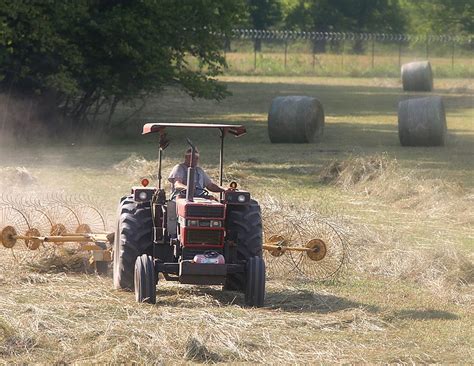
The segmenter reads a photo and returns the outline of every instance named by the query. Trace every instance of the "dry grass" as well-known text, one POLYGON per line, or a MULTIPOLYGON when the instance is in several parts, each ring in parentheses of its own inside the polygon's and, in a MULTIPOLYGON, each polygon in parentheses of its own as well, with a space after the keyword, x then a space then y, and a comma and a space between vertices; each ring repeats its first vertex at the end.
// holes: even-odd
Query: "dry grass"
POLYGON ((379 277, 383 277, 399 283, 416 283, 437 297, 453 303, 465 306, 474 310, 474 263, 472 253, 457 249, 442 242, 434 242, 431 247, 408 247, 402 237, 391 237, 392 233, 374 233, 373 229, 361 226, 356 226, 352 242, 351 261, 352 269, 358 273, 370 274, 379 277))
POLYGON ((2 175, 2 179, 1 184, 6 187, 17 186, 28 186, 37 183, 37 178, 33 175, 24 167, 7 167, 5 168, 0 168, 0 174, 2 175))
MULTIPOLYGON (((468 360, 467 344, 456 340, 458 356, 445 345, 441 350, 426 350, 426 341, 419 339, 415 345, 406 332, 405 319, 416 317, 437 324, 440 320, 449 327, 459 326, 467 315, 457 310, 454 314, 451 307, 438 303, 435 310, 430 310, 431 299, 417 290, 404 288, 405 296, 422 296, 418 300, 418 310, 412 308, 413 304, 407 302, 406 307, 396 304, 376 306, 359 302, 355 297, 343 293, 351 290, 343 284, 336 287, 320 287, 270 281, 268 288, 267 307, 259 310, 242 308, 242 295, 234 293, 223 293, 217 288, 178 287, 168 283, 160 284, 157 306, 136 306, 131 294, 110 290, 110 278, 66 273, 31 273, 8 265, 8 271, 0 277, 1 290, 0 305, 0 354, 6 363, 73 363, 77 364, 131 362, 140 364, 177 362, 218 363, 234 362, 276 364, 291 363, 392 362, 400 361, 433 362, 468 360)), ((381 289, 372 288, 374 298, 384 298, 381 289)), ((460 336, 467 336, 464 327, 458 329, 460 336)), ((388 288, 394 290, 395 286, 387 284, 388 288)))
POLYGON ((458 251, 422 248, 405 248, 398 238, 376 232, 368 226, 350 222, 349 218, 326 211, 311 211, 294 201, 283 198, 266 197, 264 211, 266 225, 279 212, 302 225, 311 217, 330 222, 346 238, 350 238, 350 264, 344 277, 332 282, 318 284, 297 276, 292 280, 272 275, 268 281, 266 307, 262 309, 245 309, 242 294, 225 292, 215 287, 177 286, 170 282, 160 281, 157 306, 136 305, 132 294, 111 289, 111 278, 96 276, 82 256, 74 251, 52 253, 27 266, 17 266, 6 250, 0 248, 0 354, 5 363, 70 363, 79 364, 102 363, 244 363, 283 364, 306 363, 422 363, 469 362, 472 358, 469 339, 472 325, 474 267, 471 261, 458 251), (426 333, 437 333, 436 339, 425 338, 426 333))
POLYGON ((0 353, 5 362, 25 363, 38 362, 52 364, 61 362, 84 364, 108 362, 140 363, 225 362, 278 364, 299 363, 387 362, 406 359, 428 362, 456 362, 469 360, 469 311, 460 307, 453 307, 439 300, 434 300, 421 289, 410 289, 387 282, 384 289, 373 288, 370 284, 353 282, 332 287, 285 283, 269 281, 267 292, 267 307, 260 310, 242 308, 243 296, 233 293, 222 293, 219 289, 207 288, 178 287, 168 283, 160 284, 158 306, 136 306, 132 294, 110 291, 110 279, 88 275, 60 274, 29 274, 18 271, 16 280, 1 278, 9 284, 2 284, 0 303, 0 353), (423 339, 423 333, 439 332, 437 338, 456 345, 455 351, 437 341, 433 345, 423 339), (371 304, 361 301, 358 287, 370 292, 371 304), (387 289, 391 295, 391 304, 384 303, 387 289), (409 329, 418 323, 423 326, 416 333, 409 329), (455 333, 459 338, 455 339, 450 336, 455 333))
POLYGON ((69 251, 44 257, 33 266, 19 267, 6 254, 0 257, 3 270, 0 277, 0 354, 6 363, 73 363, 77 364, 106 363, 246 363, 284 364, 305 363, 422 363, 469 362, 472 358, 469 338, 472 325, 474 267, 471 260, 454 249, 403 248, 403 242, 395 238, 326 211, 311 211, 294 201, 267 196, 264 214, 266 224, 279 211, 303 225, 311 216, 329 221, 346 237, 351 238, 350 265, 345 277, 334 282, 317 284, 300 278, 291 280, 279 278, 268 280, 266 307, 262 309, 245 309, 241 293, 225 293, 215 287, 179 286, 160 280, 157 306, 136 306, 132 294, 111 290, 111 278, 94 275, 78 253, 69 251), (437 333, 436 339, 425 338, 426 333, 437 333))
POLYGON ((76 245, 76 248, 60 248, 56 250, 45 251, 33 261, 29 261, 24 265, 31 271, 37 273, 87 273, 91 274, 94 273, 94 267, 88 260, 88 253, 79 250, 76 245))
MULTIPOLYGON (((412 281, 420 284, 438 296, 447 298, 456 303, 472 306, 474 302, 474 265, 472 251, 466 251, 451 245, 446 237, 436 240, 434 234, 431 245, 425 246, 408 247, 402 235, 403 231, 396 231, 388 222, 384 227, 388 231, 376 231, 371 227, 364 224, 352 227, 352 239, 351 262, 356 271, 386 277, 398 281, 412 281)), ((416 212, 411 219, 425 223, 435 219, 435 226, 439 220, 461 227, 470 227, 474 224, 473 193, 457 184, 447 183, 440 179, 420 179, 415 171, 401 170, 396 160, 391 159, 384 154, 377 154, 372 156, 356 157, 341 161, 334 161, 323 168, 319 176, 322 183, 335 185, 354 194, 385 202, 401 212, 416 212)), ((405 223, 408 232, 419 223, 414 221, 405 223)))
MULTIPOLYGON (((318 284, 301 276, 280 272, 282 262, 270 269, 265 309, 245 309, 242 294, 222 291, 215 287, 177 286, 170 282, 160 281, 157 306, 136 306, 132 294, 111 290, 111 278, 95 275, 83 256, 71 251, 62 253, 48 252, 32 264, 18 267, 5 249, 0 249, 0 356, 5 363, 72 363, 79 364, 102 363, 263 363, 267 364, 322 363, 456 363, 472 361, 471 336, 474 295, 472 255, 442 240, 436 240, 429 246, 422 245, 407 247, 404 234, 413 230, 409 225, 405 230, 390 223, 375 226, 323 207, 315 208, 291 197, 262 196, 265 227, 286 232, 304 242, 308 236, 319 235, 311 219, 330 223, 346 241, 350 261, 342 278, 318 284)), ((400 168, 396 161, 383 154, 331 162, 317 174, 320 180, 358 200, 366 198, 368 207, 385 202, 412 218, 413 206, 419 216, 431 212, 435 218, 441 217, 439 207, 452 207, 451 219, 455 224, 469 222, 468 215, 454 215, 467 193, 459 188, 452 190, 449 185, 436 186, 436 181, 427 182, 400 168), (416 206, 407 205, 407 186, 421 187, 408 196, 416 206), (431 206, 426 201, 430 194, 438 196, 431 206)), ((122 173, 145 177, 154 172, 155 162, 132 155, 114 167, 122 173)), ((259 161, 247 161, 239 164, 259 165, 259 161)), ((242 174, 236 165, 230 172, 242 174)))
MULTIPOLYGON (((81 256, 46 252, 31 266, 14 263, 9 251, 0 247, 0 364, 125 364, 228 363, 251 364, 415 363, 470 364, 474 358, 472 350, 473 309, 472 162, 472 82, 468 80, 436 80, 436 88, 446 98, 451 142, 441 149, 400 149, 396 132, 396 100, 403 97, 398 79, 248 78, 228 78, 235 97, 221 103, 193 101, 179 93, 170 93, 144 112, 147 119, 158 115, 164 120, 194 120, 216 122, 246 123, 250 132, 243 140, 226 139, 226 181, 235 178, 264 204, 265 224, 302 241, 321 232, 317 222, 329 223, 341 233, 348 246, 349 259, 344 275, 331 282, 315 282, 301 276, 290 276, 275 266, 268 282, 265 308, 245 309, 242 294, 222 291, 215 287, 180 286, 160 280, 157 306, 136 305, 133 294, 112 290, 112 278, 96 276, 81 256), (320 95, 328 115, 324 141, 316 145, 275 145, 268 142, 264 123, 270 100, 278 94, 320 95)), ((142 143, 134 145, 92 146, 1 146, 0 191, 6 188, 20 196, 27 192, 58 190, 91 195, 107 211, 114 213, 117 199, 143 176, 152 177, 156 174, 156 145, 142 143), (16 168, 25 166, 35 181, 25 184, 17 177, 16 168)), ((218 137, 211 143, 208 135, 197 133, 196 140, 206 169, 216 177, 218 137)), ((184 134, 177 135, 166 152, 164 176, 181 157, 184 134)))
POLYGON ((374 197, 401 209, 412 210, 423 214, 427 217, 445 218, 459 225, 474 225, 474 190, 465 187, 461 184, 440 179, 425 179, 418 171, 401 169, 396 159, 391 158, 384 154, 376 154, 374 155, 353 157, 343 160, 334 160, 322 169, 318 178, 323 183, 337 186, 347 191, 374 197))

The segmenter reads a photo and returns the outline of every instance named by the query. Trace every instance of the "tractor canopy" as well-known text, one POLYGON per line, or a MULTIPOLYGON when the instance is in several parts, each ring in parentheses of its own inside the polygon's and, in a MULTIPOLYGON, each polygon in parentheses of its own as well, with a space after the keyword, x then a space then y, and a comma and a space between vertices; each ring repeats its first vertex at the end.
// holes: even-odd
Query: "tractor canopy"
POLYGON ((241 125, 215 124, 186 123, 146 123, 143 127, 142 135, 159 132, 160 134, 164 133, 165 129, 170 127, 191 128, 209 128, 220 129, 224 136, 227 132, 237 137, 238 137, 246 133, 246 128, 241 125))
MULTIPOLYGON (((161 189, 161 183, 162 151, 169 145, 169 141, 166 136, 165 128, 208 128, 220 130, 220 142, 219 183, 221 186, 223 181, 224 139, 225 136, 228 132, 236 137, 240 137, 246 133, 246 128, 241 125, 217 124, 211 124, 191 123, 147 123, 143 126, 143 130, 142 134, 145 135, 153 133, 159 133, 159 153, 158 184, 158 188, 161 189)), ((193 148, 193 146, 188 138, 188 142, 193 148)))

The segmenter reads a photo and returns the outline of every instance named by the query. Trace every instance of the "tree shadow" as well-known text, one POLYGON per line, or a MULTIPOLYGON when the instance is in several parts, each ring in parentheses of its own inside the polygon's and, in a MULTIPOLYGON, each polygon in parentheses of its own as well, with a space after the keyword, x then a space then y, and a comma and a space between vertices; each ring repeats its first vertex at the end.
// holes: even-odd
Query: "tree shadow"
MULTIPOLYGON (((453 95, 449 89, 437 89, 433 92, 404 92, 400 86, 366 85, 339 85, 292 83, 227 82, 228 88, 232 92, 231 96, 220 102, 210 101, 194 100, 183 95, 176 96, 174 92, 164 94, 156 99, 155 104, 159 110, 160 118, 197 118, 231 115, 267 114, 273 98, 280 96, 294 95, 311 96, 320 100, 326 115, 330 116, 353 115, 392 115, 397 116, 398 103, 403 100, 437 95, 441 95, 447 110, 454 113, 459 110, 472 107, 472 93, 466 92, 453 95)), ((148 113, 152 112, 151 108, 148 113)))
MULTIPOLYGON (((400 145, 397 125, 388 123, 377 124, 341 122, 334 124, 328 124, 325 129, 323 140, 319 143, 307 144, 271 144, 267 136, 263 136, 266 126, 254 127, 262 130, 258 132, 266 142, 259 144, 260 151, 249 148, 247 152, 247 157, 258 160, 260 164, 247 167, 241 164, 240 169, 249 169, 252 174, 265 177, 272 176, 295 180, 308 178, 308 174, 316 173, 336 159, 343 160, 353 156, 360 156, 384 153, 400 162, 402 166, 416 166, 416 171, 434 170, 433 174, 444 177, 443 179, 450 180, 453 176, 442 172, 450 171, 454 173, 454 177, 461 177, 474 168, 474 160, 470 159, 474 153, 474 134, 463 134, 464 131, 448 131, 447 142, 445 146, 422 147, 404 147, 400 145), (440 174, 435 171, 440 170, 440 174)), ((470 188, 474 183, 467 179, 463 183, 470 188)))

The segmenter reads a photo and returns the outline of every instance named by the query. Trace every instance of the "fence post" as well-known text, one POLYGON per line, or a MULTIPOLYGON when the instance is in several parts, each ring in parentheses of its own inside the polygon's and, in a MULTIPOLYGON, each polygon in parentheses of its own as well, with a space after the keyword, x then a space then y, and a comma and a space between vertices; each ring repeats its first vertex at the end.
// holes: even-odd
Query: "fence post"
POLYGON ((401 64, 402 48, 402 41, 399 41, 398 63, 399 68, 401 68, 401 64))
POLYGON ((345 43, 343 39, 342 44, 341 60, 341 69, 343 73, 344 70, 344 53, 345 43))
POLYGON ((372 40, 372 47, 371 54, 372 58, 371 59, 371 63, 372 69, 374 68, 375 58, 375 41, 373 37, 372 40))
POLYGON ((254 47, 254 71, 256 71, 257 65, 257 50, 255 46, 254 47))
POLYGON ((287 56, 288 44, 288 40, 285 39, 284 57, 284 68, 286 71, 287 67, 287 56))
POLYGON ((452 43, 451 58, 452 70, 454 70, 454 58, 455 48, 455 44, 453 41, 452 43))
POLYGON ((223 54, 225 62, 227 62, 226 56, 227 58, 227 52, 230 51, 231 53, 231 38, 227 36, 225 36, 223 42, 223 54))

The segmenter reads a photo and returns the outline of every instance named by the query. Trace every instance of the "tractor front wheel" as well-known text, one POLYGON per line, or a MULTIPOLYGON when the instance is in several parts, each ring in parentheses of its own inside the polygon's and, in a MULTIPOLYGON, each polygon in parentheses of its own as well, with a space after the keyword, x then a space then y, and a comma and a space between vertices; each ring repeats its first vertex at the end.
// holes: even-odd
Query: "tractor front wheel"
POLYGON ((135 297, 136 301, 140 303, 145 303, 156 304, 156 276, 154 267, 153 258, 146 254, 144 254, 137 258, 135 264, 135 274, 134 279, 135 297))
POLYGON ((260 257, 256 256, 249 259, 246 266, 247 270, 246 286, 245 293, 245 302, 247 306, 256 307, 262 307, 264 303, 265 291, 265 265, 264 260, 260 257))

